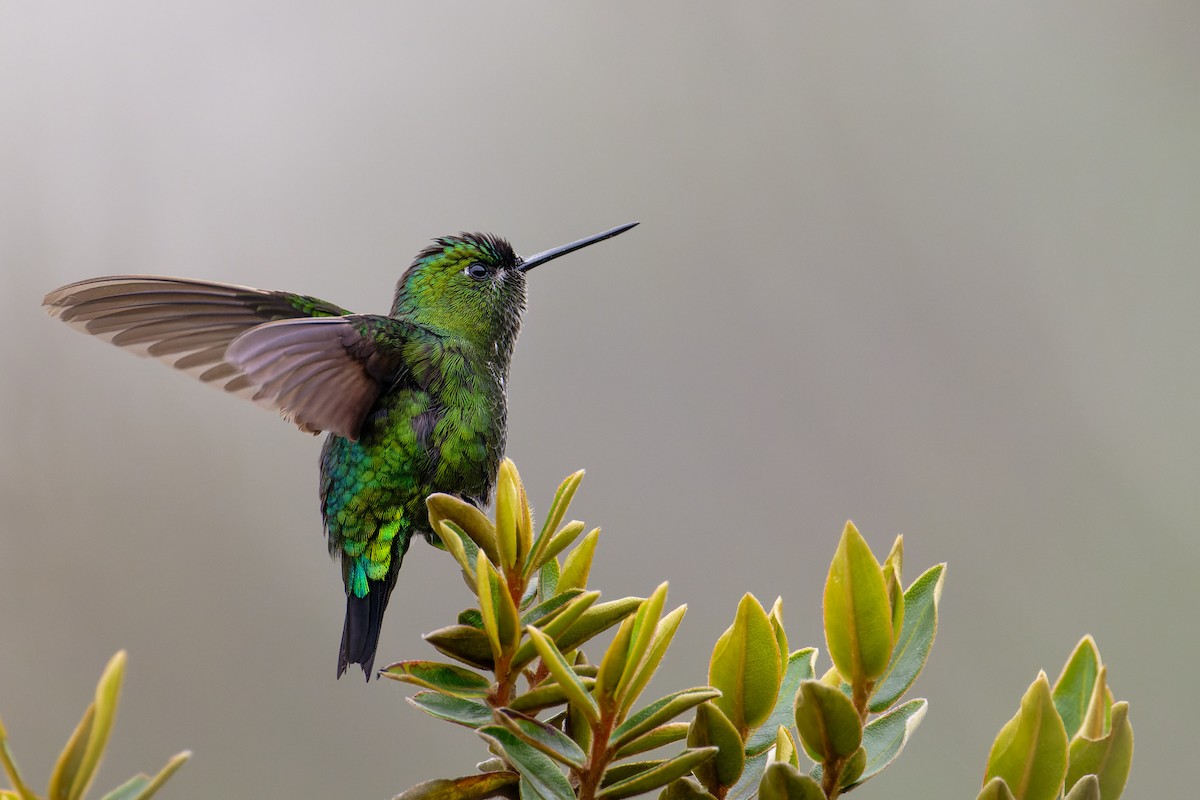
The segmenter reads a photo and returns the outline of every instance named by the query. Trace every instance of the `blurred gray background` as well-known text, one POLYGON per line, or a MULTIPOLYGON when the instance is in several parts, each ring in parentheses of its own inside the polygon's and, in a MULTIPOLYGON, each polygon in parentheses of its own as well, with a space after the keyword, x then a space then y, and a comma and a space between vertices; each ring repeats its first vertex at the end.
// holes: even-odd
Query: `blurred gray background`
MULTIPOLYGON (((196 754, 169 788, 169 797, 388 797, 423 778, 470 773, 483 750, 468 731, 429 720, 403 702, 404 686, 333 678, 343 610, 339 575, 322 542, 315 490, 318 443, 261 411, 67 329, 38 308, 46 290, 84 277, 121 272, 174 274, 312 293, 363 311, 386 311, 395 279, 429 238, 466 229, 500 232, 526 254, 636 218, 639 229, 535 273, 512 377, 510 447, 536 506, 544 509, 563 474, 589 469, 572 515, 605 528, 592 582, 610 597, 648 592, 663 578, 690 611, 656 686, 661 691, 704 681, 710 649, 746 590, 768 603, 783 594, 791 643, 821 645, 821 584, 844 520, 852 517, 880 555, 904 532, 909 580, 935 561, 949 561, 938 642, 916 692, 932 705, 908 752, 856 797, 974 798, 991 741, 1040 667, 1055 675, 1081 634, 1095 634, 1118 697, 1131 700, 1138 748, 1128 797, 1179 796, 1195 751, 1200 443, 1197 302, 1200 297, 1200 6, 1189 2, 658 4, 608 3, 14 2, 0 8, 0 420, 0 708, 22 765, 39 786, 84 706, 106 659, 120 647, 131 654, 122 710, 100 784, 107 788, 187 747, 196 754)), ((449 557, 416 542, 386 623, 378 662, 432 655, 418 635, 446 623, 469 600, 449 557)))

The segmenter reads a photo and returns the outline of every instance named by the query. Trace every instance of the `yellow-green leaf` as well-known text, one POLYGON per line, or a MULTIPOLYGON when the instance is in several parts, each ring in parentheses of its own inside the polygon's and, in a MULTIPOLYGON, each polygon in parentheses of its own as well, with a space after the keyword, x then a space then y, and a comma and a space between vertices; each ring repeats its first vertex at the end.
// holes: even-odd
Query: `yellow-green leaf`
POLYGON ((615 759, 621 759, 653 750, 686 738, 689 730, 689 724, 684 722, 664 723, 620 747, 615 754, 615 759))
POLYGON ((716 747, 716 755, 695 768, 694 775, 706 789, 718 796, 723 796, 726 788, 732 786, 742 774, 745 758, 742 738, 732 723, 718 707, 710 701, 697 706, 695 716, 689 727, 687 743, 690 748, 716 747))
POLYGON ((95 704, 91 703, 88 707, 60 755, 51 776, 47 793, 49 800, 67 800, 72 786, 78 773, 91 732, 95 714, 95 704))
POLYGON ((1001 730, 995 741, 988 759, 985 782, 995 777, 1002 777, 1017 800, 1055 800, 1062 790, 1067 768, 1067 739, 1064 725, 1055 708, 1047 676, 1042 671, 1022 699, 1020 710, 1001 730))
POLYGON ((1056 708, 1063 721, 1068 739, 1073 738, 1079 731, 1088 709, 1101 665, 1100 655, 1093 638, 1087 634, 1078 643, 1065 664, 1053 687, 1053 697, 1056 708))
POLYGON ((711 794, 704 790, 692 780, 685 777, 672 782, 658 795, 658 800, 717 800, 711 794))
POLYGON ((663 786, 690 773, 694 768, 715 754, 715 748, 687 749, 677 756, 629 778, 604 787, 596 796, 598 800, 605 798, 617 800, 646 792, 663 786))
POLYGON ((526 629, 528 636, 533 642, 544 664, 564 691, 569 702, 582 711, 592 724, 600 720, 600 712, 593 698, 551 639, 539 630, 531 626, 526 629))
POLYGON ((489 638, 485 631, 469 625, 459 624, 442 628, 424 635, 424 639, 443 654, 472 666, 489 671, 494 668, 494 657, 489 638))
POLYGON ((615 690, 615 696, 622 705, 627 707, 624 698, 637 675, 642 662, 654 639, 668 592, 668 582, 663 582, 639 608, 632 618, 627 655, 618 684, 615 690))
POLYGON ((995 777, 988 781, 984 786, 976 800, 1016 800, 1013 795, 1006 782, 1000 777, 995 777))
POLYGON ((878 713, 889 709, 915 682, 927 659, 936 635, 938 620, 938 605, 944 580, 945 563, 932 567, 915 580, 904 594, 905 610, 901 634, 894 644, 892 655, 886 670, 877 680, 870 701, 869 710, 878 713))
POLYGON ((1122 793, 1130 772, 1134 743, 1132 728, 1128 718, 1129 703, 1123 701, 1112 704, 1111 730, 1101 739, 1090 739, 1080 736, 1070 743, 1066 786, 1071 787, 1084 776, 1089 774, 1096 775, 1099 781, 1100 796, 1105 800, 1117 800, 1122 793))
POLYGON ((1066 795, 1064 800, 1104 800, 1099 779, 1093 774, 1083 776, 1079 781, 1078 780, 1066 795))
POLYGON ((751 594, 746 593, 739 604, 733 625, 723 633, 714 647, 709 670, 709 683, 723 693, 716 703, 744 738, 770 716, 778 694, 781 678, 781 664, 775 632, 763 607, 751 594))
POLYGON ((589 532, 580 543, 566 558, 558 582, 558 592, 576 588, 582 589, 586 587, 600 531, 599 527, 589 532))
POLYGON ((776 761, 767 765, 759 785, 759 800, 825 800, 825 794, 818 783, 809 776, 802 774, 791 764, 776 761))
POLYGON ((818 763, 829 762, 850 757, 859 749, 862 741, 862 728, 860 719, 850 699, 837 688, 830 687, 816 680, 806 680, 801 682, 795 701, 795 719, 802 745, 811 758, 818 763))
POLYGON ((115 718, 127 658, 125 651, 119 651, 109 662, 97 686, 94 704, 95 714, 91 727, 91 732, 74 780, 69 788, 68 796, 69 800, 79 800, 90 786, 101 758, 106 748, 108 740, 115 718))
POLYGON ((851 522, 847 522, 830 568, 824 593, 824 623, 829 654, 840 674, 856 687, 865 687, 883 674, 890 660, 893 642, 892 610, 882 569, 864 539, 851 522))
POLYGON ((505 770, 488 772, 452 779, 437 779, 426 781, 410 788, 392 800, 481 800, 496 796, 507 787, 515 786, 519 779, 518 773, 505 770))
POLYGON ((486 697, 491 687, 491 683, 487 678, 472 671, 453 665, 430 661, 405 661, 392 664, 380 671, 381 676, 395 680, 412 684, 458 697, 471 698, 479 698, 486 697))
POLYGON ((573 520, 564 525, 562 529, 549 538, 539 557, 539 561, 543 564, 554 560, 556 556, 572 544, 583 532, 585 525, 582 521, 573 520))
POLYGON ((626 711, 634 704, 660 664, 687 609, 687 605, 682 605, 662 618, 656 626, 646 655, 629 684, 623 691, 620 710, 626 711))
POLYGON ((484 552, 493 564, 501 563, 496 538, 495 528, 490 520, 475 506, 453 495, 436 493, 429 496, 426 501, 432 531, 438 531, 440 522, 446 520, 454 523, 478 548, 484 552))
POLYGON ((786 672, 790 653, 786 634, 783 623, 783 598, 778 596, 768 616, 768 617, 774 631, 777 645, 780 655, 781 675, 786 672))
POLYGON ((605 705, 616 689, 626 666, 635 619, 632 615, 623 620, 617 632, 602 658, 597 674, 594 694, 598 703, 605 705))
POLYGON ((444 547, 456 560, 470 581, 474 581, 476 576, 473 563, 465 548, 464 541, 466 534, 450 521, 441 519, 434 530, 444 547))
MULTIPOLYGON (((599 591, 581 593, 566 604, 559 613, 555 614, 550 620, 536 627, 557 642, 569 632, 577 622, 581 622, 584 615, 601 595, 599 591)), ((511 670, 520 670, 536 657, 537 653, 531 640, 527 640, 519 645, 511 661, 511 670)), ((574 647, 560 646, 559 650, 569 650, 574 647)), ((615 621, 620 621, 620 617, 615 621)))
POLYGON ((794 720, 794 703, 801 681, 814 678, 815 648, 806 648, 790 654, 781 684, 775 707, 767 721, 750 736, 746 744, 747 755, 753 756, 765 751, 775 742, 775 731, 781 726, 790 726, 794 720))
POLYGON ((587 760, 587 756, 583 749, 564 733, 553 726, 544 722, 508 709, 501 709, 495 713, 501 723, 524 741, 559 762, 576 769, 583 769, 587 760))
POLYGON ((512 574, 520 556, 521 546, 519 528, 519 521, 523 514, 520 504, 521 494, 518 477, 515 466, 510 459, 505 458, 501 462, 497 476, 495 506, 497 547, 500 561, 496 562, 504 575, 512 574))
POLYGON ((771 760, 786 763, 798 768, 798 754, 796 744, 789 729, 781 724, 777 729, 774 753, 771 760))

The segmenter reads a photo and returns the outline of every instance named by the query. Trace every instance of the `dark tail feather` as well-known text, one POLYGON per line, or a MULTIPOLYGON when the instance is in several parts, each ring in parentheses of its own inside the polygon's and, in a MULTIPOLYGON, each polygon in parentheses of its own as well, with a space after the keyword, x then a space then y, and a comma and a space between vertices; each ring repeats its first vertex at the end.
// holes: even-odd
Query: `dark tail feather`
POLYGON ((368 582, 368 596, 359 599, 351 592, 347 597, 346 612, 338 664, 338 679, 344 674, 350 664, 360 664, 368 682, 372 676, 373 664, 380 635, 383 616, 395 583, 394 579, 368 582))

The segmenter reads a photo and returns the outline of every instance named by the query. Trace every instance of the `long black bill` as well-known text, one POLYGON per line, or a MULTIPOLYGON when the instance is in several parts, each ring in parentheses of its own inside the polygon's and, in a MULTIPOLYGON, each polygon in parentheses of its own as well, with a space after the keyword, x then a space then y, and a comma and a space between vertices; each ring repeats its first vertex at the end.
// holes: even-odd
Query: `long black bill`
POLYGON ((616 236, 636 226, 639 222, 631 222, 608 230, 598 234, 538 253, 524 260, 518 268, 519 271, 525 272, 539 265, 582 248, 616 236))

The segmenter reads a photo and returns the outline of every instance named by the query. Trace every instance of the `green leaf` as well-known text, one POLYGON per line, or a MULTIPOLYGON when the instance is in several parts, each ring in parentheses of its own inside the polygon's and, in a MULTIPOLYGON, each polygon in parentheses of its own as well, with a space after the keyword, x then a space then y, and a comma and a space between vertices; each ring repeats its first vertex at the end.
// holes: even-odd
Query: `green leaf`
POLYGON ((1020 711, 1000 730, 988 759, 985 781, 997 776, 1002 777, 1018 800, 1054 800, 1062 790, 1067 768, 1067 739, 1062 720, 1055 709, 1046 675, 1042 671, 1022 699, 1020 711))
POLYGON ((693 781, 687 778, 681 778, 670 783, 658 796, 658 800, 717 800, 713 796, 693 781))
POLYGON ((777 646, 780 654, 780 661, 781 675, 786 673, 790 652, 787 638, 783 623, 783 598, 778 596, 768 617, 775 634, 777 646))
POLYGON ((585 752, 591 753, 594 740, 594 732, 591 723, 575 704, 568 705, 563 715, 563 724, 564 732, 585 752))
POLYGON ((825 795, 820 785, 809 776, 801 773, 792 765, 776 761, 767 765, 759 784, 759 800, 825 800, 825 795))
POLYGON ((883 563, 883 571, 892 613, 893 638, 898 639, 901 634, 905 609, 904 604, 902 578, 903 550, 903 535, 898 535, 888 556, 883 563))
POLYGON ((756 755, 747 758, 742 775, 732 788, 727 793, 724 800, 748 800, 756 795, 759 789, 761 780, 768 762, 769 752, 765 751, 756 755))
POLYGON ((104 796, 101 800, 150 800, 173 774, 190 758, 191 752, 185 751, 172 758, 154 778, 141 774, 136 776, 104 796))
POLYGON ((611 733, 609 744, 609 750, 614 752, 653 729, 701 703, 718 696, 719 692, 710 687, 696 687, 675 692, 657 700, 629 717, 611 733))
POLYGON ((1016 800, 1013 795, 1006 782, 1000 777, 995 777, 985 783, 983 788, 977 798, 977 800, 1016 800))
MULTIPOLYGON (((549 680, 524 693, 517 696, 508 704, 509 708, 524 713, 533 714, 566 702, 568 698, 565 690, 555 681, 549 680)), ((585 689, 590 692, 594 687, 594 679, 580 676, 580 681, 585 689)))
POLYGON ((863 771, 855 783, 860 784, 877 774, 895 760, 923 718, 927 707, 927 701, 923 699, 914 699, 900 706, 890 712, 871 721, 863 728, 862 745, 866 753, 866 763, 863 771))
POLYGON ((560 573, 560 568, 557 559, 552 557, 544 563, 539 570, 538 587, 539 596, 543 598, 551 598, 556 594, 558 581, 560 573))
POLYGON ((126 651, 119 651, 108 663, 97 687, 94 704, 95 712, 88 741, 74 779, 71 783, 67 797, 71 800, 79 800, 90 786, 101 758, 106 748, 115 717, 126 663, 126 651))
POLYGON ((803 680, 796 698, 795 709, 795 720, 802 744, 809 755, 818 763, 834 761, 852 756, 862 743, 862 731, 860 719, 851 700, 838 689, 830 687, 816 680, 803 680))
MULTIPOLYGON (((619 623, 630 614, 635 612, 645 598, 627 597, 621 599, 597 604, 589 608, 568 628, 560 635, 554 635, 554 641, 561 651, 567 652, 578 647, 596 635, 619 623)), ((557 618, 546 626, 547 632, 558 622, 557 618)))
POLYGON ((600 532, 600 528, 596 528, 587 534, 577 547, 568 555, 564 563, 558 582, 559 591, 575 588, 586 588, 594 555, 600 532))
POLYGON ((1101 790, 1101 785, 1099 780, 1095 774, 1089 774, 1084 776, 1077 781, 1066 795, 1064 800, 1103 800, 1104 796, 1101 790))
POLYGON ((824 622, 828 651, 839 673, 854 686, 860 687, 878 679, 886 671, 893 647, 892 614, 883 572, 866 542, 851 522, 847 522, 829 571, 824 593, 824 622))
POLYGON ((687 605, 682 605, 662 618, 656 626, 647 652, 641 664, 625 689, 622 697, 621 711, 626 712, 638 699, 660 664, 687 610, 687 605))
POLYGON ((431 528, 436 532, 443 521, 451 522, 481 550, 485 553, 493 565, 501 562, 496 539, 495 529, 490 520, 475 506, 457 497, 446 494, 436 493, 429 496, 426 501, 431 528))
POLYGON ((764 609, 754 596, 748 593, 740 601, 733 625, 722 634, 714 648, 709 669, 709 683, 723 694, 716 703, 743 736, 766 721, 775 705, 781 680, 780 659, 774 630, 764 609))
POLYGON ((519 613, 504 580, 493 565, 481 553, 477 561, 477 591, 484 628, 495 660, 499 661, 502 656, 516 647, 520 639, 519 613))
POLYGON ((675 757, 639 774, 605 787, 598 792, 596 797, 617 800, 650 791, 665 785, 688 774, 697 766, 713 756, 716 748, 705 748, 696 750, 690 749, 675 757))
POLYGON ((425 634, 423 638, 437 650, 447 656, 477 668, 490 671, 494 669, 493 653, 487 634, 479 628, 461 624, 450 626, 425 634))
POLYGON ((496 712, 500 722, 524 741, 557 761, 577 769, 583 769, 587 761, 587 755, 571 738, 551 725, 508 709, 503 709, 496 712))
POLYGON ((438 779, 426 781, 410 788, 392 800, 481 800, 496 796, 509 787, 515 787, 519 779, 518 773, 507 771, 494 771, 453 779, 438 779))
POLYGON ((470 541, 466 534, 452 522, 442 520, 433 530, 444 548, 452 555, 460 566, 472 585, 475 579, 474 564, 475 555, 469 553, 465 543, 470 541))
POLYGON ((540 557, 543 562, 557 561, 557 556, 564 550, 572 545, 585 529, 584 522, 577 520, 572 520, 550 538, 545 547, 544 551, 540 557))
POLYGON ((887 667, 876 683, 869 706, 870 711, 878 713, 890 708, 915 682, 926 662, 937 632, 938 604, 942 589, 945 567, 945 563, 934 566, 918 577, 904 594, 904 617, 900 636, 896 641, 887 667))
POLYGON ((1107 686, 1107 667, 1101 666, 1096 676, 1095 685, 1091 692, 1091 698, 1085 716, 1076 737, 1092 739, 1098 739, 1103 738, 1111 723, 1111 708, 1112 704, 1111 693, 1107 686))
POLYGON ((601 717, 596 703, 572 668, 550 638, 535 628, 530 627, 526 629, 544 664, 567 695, 568 701, 577 708, 595 725, 601 717))
POLYGON ((1089 706, 1096 680, 1101 664, 1100 655, 1092 637, 1088 635, 1081 639, 1068 659, 1054 685, 1052 695, 1056 709, 1063 721, 1068 739, 1074 738, 1079 731, 1089 706))
POLYGON ((438 691, 450 695, 466 698, 482 698, 487 696, 491 688, 491 683, 487 678, 467 669, 453 665, 429 661, 402 661, 386 667, 379 673, 384 677, 438 691))
MULTIPOLYGON (((530 555, 526 566, 527 570, 539 569, 547 558, 552 558, 558 552, 547 554, 546 550, 553 533, 561 523, 577 489, 584 476, 584 470, 579 470, 566 478, 560 485, 551 504, 541 530, 530 551, 530 555)), ((579 529, 582 530, 583 524, 579 522, 579 529)))
POLYGON ((1090 739, 1080 736, 1071 742, 1069 750, 1069 765, 1066 775, 1066 786, 1073 786, 1086 775, 1092 774, 1098 777, 1100 796, 1105 800, 1116 800, 1122 793, 1130 771, 1134 743, 1132 727, 1128 719, 1129 704, 1123 701, 1112 704, 1111 730, 1101 739, 1090 739))
POLYGON ((143 774, 140 774, 130 779, 120 786, 104 795, 102 800, 135 800, 149 784, 149 777, 143 774))
POLYGON ((84 714, 61 753, 49 780, 49 787, 47 793, 49 800, 66 800, 69 796, 70 790, 78 773, 91 732, 95 714, 95 703, 90 703, 84 714))
POLYGON ((775 749, 770 760, 787 763, 794 767, 799 768, 797 746, 789 728, 781 725, 777 728, 775 749))
POLYGON ((690 724, 682 722, 674 723, 666 723, 631 741, 616 752, 615 759, 621 759, 642 753, 651 751, 669 744, 686 739, 690 724))
POLYGON ((716 747, 716 755, 696 768, 695 776, 705 788, 714 794, 720 796, 724 787, 731 787, 741 775, 745 761, 742 738, 732 723, 712 701, 697 706, 695 716, 689 728, 687 743, 690 748, 716 747))
MULTIPOLYGON (((865 769, 867 761, 867 754, 864 748, 860 747, 846 763, 843 767, 839 782, 839 788, 845 790, 855 785, 860 782, 860 778, 865 769)), ((818 768, 822 765, 817 765, 818 768)))
MULTIPOLYGON (((600 596, 600 592, 593 591, 580 594, 566 604, 561 611, 544 624, 537 626, 542 632, 556 641, 564 635, 585 613, 600 596)), ((538 655, 532 641, 527 639, 519 645, 511 661, 510 667, 514 672, 522 669, 538 655)), ((564 651, 572 649, 559 647, 564 651)))
POLYGON ((521 626, 532 625, 541 628, 550 620, 557 616, 570 601, 583 594, 582 590, 574 589, 556 595, 524 612, 521 618, 521 626))
POLYGON ((434 691, 423 691, 405 699, 415 707, 434 717, 459 724, 474 729, 494 721, 491 707, 465 698, 450 696, 434 691))
POLYGON ((746 744, 746 754, 753 756, 765 751, 775 742, 775 731, 781 726, 790 727, 794 720, 794 708, 795 698, 802 680, 808 680, 814 677, 815 660, 817 652, 815 648, 807 648, 793 652, 789 657, 775 707, 767 721, 752 733, 746 744))
POLYGON ((481 612, 477 609, 470 608, 459 612, 456 619, 457 623, 461 625, 467 625, 483 631, 483 620, 481 612))
POLYGON ((623 620, 617 632, 602 658, 597 674, 594 694, 598 703, 603 706, 608 705, 609 698, 613 696, 626 666, 635 619, 633 615, 623 620))
POLYGON ((631 703, 626 703, 626 696, 638 675, 641 664, 655 638, 657 629, 668 592, 668 582, 663 582, 639 607, 633 618, 624 666, 614 693, 623 708, 628 708, 631 703))
POLYGON ((478 733, 497 748, 539 795, 547 800, 574 800, 575 794, 566 777, 549 757, 520 739, 507 728, 497 725, 480 728, 478 733))
POLYGON ((521 517, 525 514, 521 506, 521 491, 519 479, 515 466, 510 459, 505 458, 500 463, 496 484, 495 509, 496 523, 495 528, 499 561, 495 562, 501 569, 504 575, 512 574, 522 555, 521 517))

